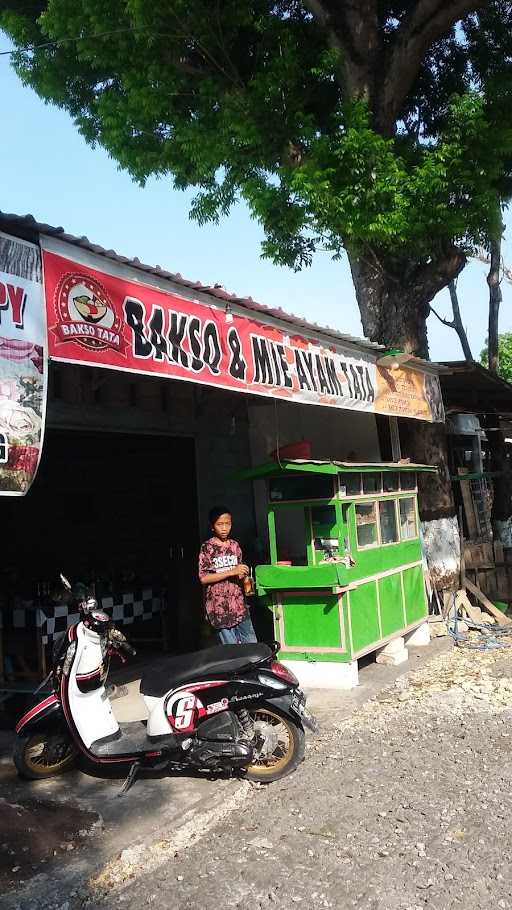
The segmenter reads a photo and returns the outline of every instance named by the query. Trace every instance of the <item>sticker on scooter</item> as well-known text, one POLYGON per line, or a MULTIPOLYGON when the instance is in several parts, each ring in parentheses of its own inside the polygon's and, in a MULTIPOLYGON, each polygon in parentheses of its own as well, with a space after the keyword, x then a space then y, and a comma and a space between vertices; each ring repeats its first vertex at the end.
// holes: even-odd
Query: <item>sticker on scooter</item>
POLYGON ((198 717, 204 716, 205 710, 203 703, 194 694, 181 692, 173 696, 169 701, 167 707, 167 712, 169 720, 174 729, 181 733, 192 732, 195 728, 198 717))
POLYGON ((224 698, 219 701, 208 705, 207 704, 206 711, 207 715, 215 714, 227 709, 229 704, 228 698, 224 698))

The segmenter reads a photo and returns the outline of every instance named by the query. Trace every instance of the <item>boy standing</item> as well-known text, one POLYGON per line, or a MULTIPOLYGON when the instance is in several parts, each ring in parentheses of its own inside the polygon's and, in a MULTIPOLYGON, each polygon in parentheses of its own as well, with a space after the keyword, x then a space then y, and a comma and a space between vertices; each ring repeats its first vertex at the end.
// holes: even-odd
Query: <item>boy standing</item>
POLYGON ((231 512, 223 506, 212 508, 209 515, 213 536, 202 545, 199 554, 199 579, 205 590, 205 605, 208 618, 211 624, 216 631, 222 644, 232 644, 251 643, 257 641, 248 609, 244 597, 242 582, 249 573, 249 567, 242 562, 242 553, 238 542, 230 538, 232 523, 231 512))

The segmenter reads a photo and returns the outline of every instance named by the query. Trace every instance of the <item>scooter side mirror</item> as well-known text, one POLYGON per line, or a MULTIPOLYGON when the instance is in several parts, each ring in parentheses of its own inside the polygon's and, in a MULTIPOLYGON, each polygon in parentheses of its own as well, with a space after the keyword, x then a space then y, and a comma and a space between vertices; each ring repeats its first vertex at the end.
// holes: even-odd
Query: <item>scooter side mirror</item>
POLYGON ((61 573, 60 576, 61 581, 64 587, 70 592, 72 588, 71 584, 67 578, 61 573))

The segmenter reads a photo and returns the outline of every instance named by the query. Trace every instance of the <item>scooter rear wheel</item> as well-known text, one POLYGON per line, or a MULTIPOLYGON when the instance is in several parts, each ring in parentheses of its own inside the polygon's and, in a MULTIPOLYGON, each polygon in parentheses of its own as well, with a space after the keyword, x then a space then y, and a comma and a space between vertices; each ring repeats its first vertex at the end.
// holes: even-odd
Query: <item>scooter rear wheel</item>
POLYGON ((305 735, 303 730, 286 715, 273 708, 262 707, 248 712, 254 725, 255 739, 255 755, 251 764, 244 769, 246 779, 257 782, 268 783, 279 780, 292 773, 304 758, 305 746, 305 735))
POLYGON ((64 734, 36 733, 36 734, 17 737, 14 747, 13 759, 19 775, 23 778, 33 780, 43 779, 64 773, 74 766, 77 754, 76 750, 69 738, 64 734))

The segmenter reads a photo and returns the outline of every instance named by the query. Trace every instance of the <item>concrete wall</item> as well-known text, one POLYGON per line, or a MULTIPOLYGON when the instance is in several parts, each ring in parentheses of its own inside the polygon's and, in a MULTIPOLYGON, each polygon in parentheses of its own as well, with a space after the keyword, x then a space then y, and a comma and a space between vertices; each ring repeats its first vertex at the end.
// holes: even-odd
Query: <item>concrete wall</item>
POLYGON ((242 542, 250 544, 254 539, 255 528, 252 489, 249 483, 236 483, 233 478, 234 472, 251 465, 246 396, 177 381, 69 365, 53 364, 51 368, 47 421, 48 428, 165 435, 191 438, 195 441, 200 537, 208 531, 207 515, 213 504, 225 503, 232 509, 236 520, 235 533, 242 542))

